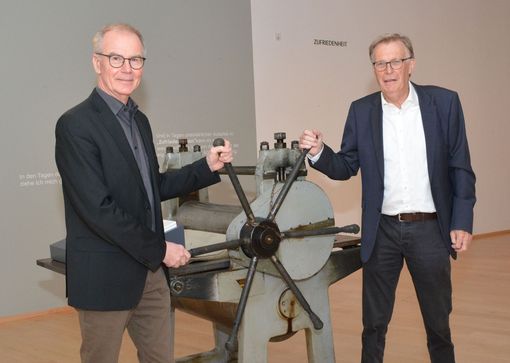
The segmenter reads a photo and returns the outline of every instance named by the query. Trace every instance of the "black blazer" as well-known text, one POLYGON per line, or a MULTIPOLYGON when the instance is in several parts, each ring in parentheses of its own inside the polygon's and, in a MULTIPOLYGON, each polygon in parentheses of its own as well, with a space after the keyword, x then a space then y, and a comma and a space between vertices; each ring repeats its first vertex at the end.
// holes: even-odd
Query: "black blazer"
POLYGON ((118 120, 95 89, 85 101, 63 114, 57 122, 55 155, 57 166, 62 177, 67 235, 66 240, 66 276, 68 300, 70 305, 80 309, 99 310, 124 310, 132 308, 140 301, 148 269, 155 271, 161 266, 166 250, 163 228, 160 202, 175 197, 180 196, 220 181, 219 174, 211 172, 204 158, 175 172, 160 174, 152 137, 152 133, 147 117, 138 110, 135 117, 148 157, 154 197, 156 229, 151 231, 152 212, 145 188, 131 149, 118 120))
MULTIPOLYGON (((473 225, 473 210, 476 199, 475 194, 475 175, 472 170, 462 107, 457 93, 443 88, 432 86, 421 86, 413 84, 418 96, 425 135, 428 171, 432 195, 437 213, 444 244, 452 256, 456 258, 456 253, 451 247, 451 240, 449 234, 451 230, 463 230, 471 233, 473 225)), ((356 174, 361 168, 362 186, 362 232, 361 255, 363 263, 369 259, 374 246, 380 217, 384 193, 384 165, 381 93, 377 92, 352 102, 346 122, 340 151, 336 153, 326 144, 318 161, 312 166, 332 178, 342 180, 347 179, 356 174)))

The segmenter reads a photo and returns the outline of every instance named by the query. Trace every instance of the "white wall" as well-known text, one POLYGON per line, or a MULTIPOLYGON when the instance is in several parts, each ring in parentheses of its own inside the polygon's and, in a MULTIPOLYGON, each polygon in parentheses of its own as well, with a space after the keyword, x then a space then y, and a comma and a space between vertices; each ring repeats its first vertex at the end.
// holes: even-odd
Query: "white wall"
MULTIPOLYGON (((510 229, 510 214, 506 208, 510 203, 509 181, 510 177, 509 157, 510 144, 507 140, 510 128, 507 106, 509 97, 506 88, 510 81, 510 51, 508 45, 510 30, 510 2, 503 0, 419 0, 374 2, 365 0, 252 0, 252 25, 257 125, 257 141, 272 140, 273 132, 286 130, 289 141, 298 138, 304 128, 317 128, 324 132, 326 143, 338 150, 348 109, 351 101, 377 90, 368 56, 368 46, 376 36, 389 32, 398 32, 408 35, 413 42, 417 64, 412 80, 419 84, 436 84, 459 92, 464 109, 473 167, 477 176, 477 203, 475 209, 475 234, 510 229), (348 42, 346 47, 318 46, 313 43, 315 38, 348 42)), ((338 225, 359 222, 361 215, 360 199, 361 189, 359 176, 347 182, 335 182, 312 170, 309 174, 311 179, 324 188, 332 200, 338 225)))

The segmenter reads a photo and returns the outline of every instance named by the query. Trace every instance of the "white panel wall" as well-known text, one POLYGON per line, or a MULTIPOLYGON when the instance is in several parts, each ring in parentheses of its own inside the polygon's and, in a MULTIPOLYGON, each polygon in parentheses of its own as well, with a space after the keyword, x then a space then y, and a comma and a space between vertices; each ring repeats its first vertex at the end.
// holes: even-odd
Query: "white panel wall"
MULTIPOLYGON (((377 90, 368 56, 368 44, 381 33, 398 32, 408 35, 414 43, 417 65, 412 80, 420 84, 436 84, 459 92, 464 109, 473 167, 477 175, 477 192, 478 200, 475 211, 475 234, 510 229, 510 214, 506 208, 510 203, 509 181, 510 129, 507 86, 510 82, 510 51, 507 45, 510 32, 510 3, 503 0, 438 0, 424 1, 418 0, 377 2, 361 0, 252 0, 252 15, 257 133, 258 141, 271 140, 274 131, 286 131, 289 139, 297 139, 304 128, 317 128, 324 132, 327 144, 338 150, 348 109, 351 101, 377 90), (346 41, 347 47, 318 46, 313 44, 315 39, 346 41)), ((347 182, 332 181, 312 170, 309 177, 324 188, 332 199, 338 225, 360 221, 361 213, 360 199, 361 192, 359 176, 347 182)))

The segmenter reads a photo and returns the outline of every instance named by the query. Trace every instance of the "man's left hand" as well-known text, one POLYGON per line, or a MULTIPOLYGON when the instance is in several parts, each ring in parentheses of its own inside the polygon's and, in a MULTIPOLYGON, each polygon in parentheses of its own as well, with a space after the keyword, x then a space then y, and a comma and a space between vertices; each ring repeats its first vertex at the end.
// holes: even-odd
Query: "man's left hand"
POLYGON ((223 168, 225 163, 229 163, 233 161, 233 157, 231 145, 229 141, 225 139, 225 146, 213 146, 209 151, 206 158, 208 165, 213 172, 223 168))
POLYGON ((452 243, 452 247, 455 251, 459 252, 466 251, 468 248, 472 240, 472 236, 473 235, 468 232, 460 230, 451 230, 450 235, 452 243))

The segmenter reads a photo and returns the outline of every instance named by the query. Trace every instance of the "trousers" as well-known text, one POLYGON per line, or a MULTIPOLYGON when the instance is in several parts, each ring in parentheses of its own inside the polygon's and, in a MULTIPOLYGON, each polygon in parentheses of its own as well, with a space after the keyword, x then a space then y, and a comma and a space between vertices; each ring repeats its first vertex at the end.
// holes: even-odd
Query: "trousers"
POLYGON ((449 252, 442 239, 437 220, 402 222, 395 218, 381 215, 379 227, 373 252, 368 261, 363 264, 363 279, 362 308, 363 320, 362 347, 362 363, 383 363, 385 339, 395 302, 395 294, 401 270, 405 261, 413 281, 426 332, 429 355, 432 363, 455 363, 454 352, 449 323, 449 316, 452 310, 452 298, 451 269, 449 252))
POLYGON ((146 282, 141 301, 134 309, 119 311, 94 311, 78 309, 78 314, 82 339, 80 354, 82 363, 117 363, 124 333, 126 328, 137 349, 139 363, 173 363, 173 324, 171 314, 170 292, 163 269, 159 268, 156 272, 148 271, 146 282))

